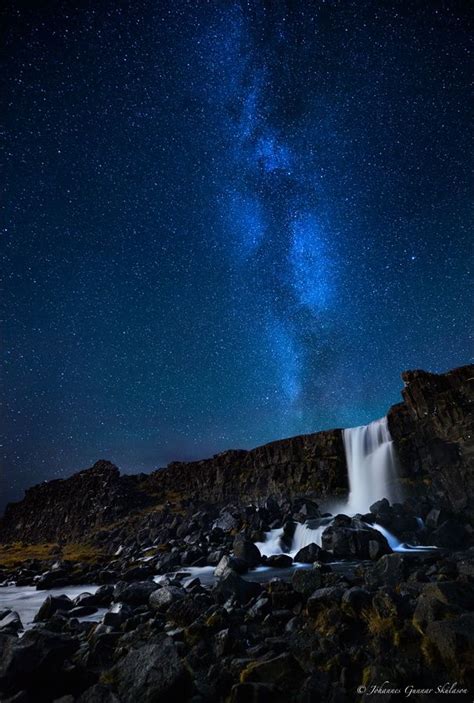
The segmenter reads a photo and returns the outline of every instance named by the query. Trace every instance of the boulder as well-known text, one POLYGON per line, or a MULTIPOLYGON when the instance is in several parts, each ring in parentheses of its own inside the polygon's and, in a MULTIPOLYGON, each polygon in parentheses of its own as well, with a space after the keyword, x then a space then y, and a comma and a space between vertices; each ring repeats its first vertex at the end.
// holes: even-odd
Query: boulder
POLYGON ((426 631, 426 638, 438 652, 449 671, 453 671, 461 679, 465 679, 466 672, 471 680, 474 672, 474 614, 468 613, 457 618, 440 621, 436 621, 429 624, 426 631))
POLYGON ((296 592, 301 594, 306 598, 310 596, 314 591, 323 585, 323 574, 329 572, 330 568, 317 563, 310 569, 299 569, 294 572, 291 581, 293 588, 296 592))
POLYGON ((238 519, 233 516, 230 512, 224 511, 214 523, 212 528, 217 528, 225 532, 229 532, 238 528, 239 524, 238 519))
POLYGON ((423 633, 432 622, 454 617, 461 614, 465 611, 474 609, 474 584, 466 583, 457 581, 449 582, 440 581, 436 583, 430 583, 425 585, 417 601, 413 617, 413 624, 423 633))
POLYGON ((252 543, 244 534, 240 534, 235 537, 233 544, 233 551, 235 557, 244 561, 252 568, 261 563, 261 555, 259 550, 254 543, 252 543))
POLYGON ((275 688, 273 685, 251 682, 235 684, 232 688, 229 703, 275 703, 275 688))
POLYGON ((189 684, 188 675, 178 655, 176 645, 170 637, 162 636, 157 642, 144 645, 130 651, 126 656, 119 660, 116 666, 111 671, 111 676, 114 681, 118 696, 121 703, 155 703, 162 700, 186 700, 189 684))
POLYGON ((119 582, 114 589, 113 594, 114 601, 125 603, 128 605, 143 605, 147 603, 150 596, 157 588, 157 584, 153 581, 142 581, 133 583, 119 582))
POLYGON ((19 616, 17 612, 9 610, 0 614, 0 633, 9 633, 13 634, 23 630, 23 625, 19 616))
POLYGON ((48 595, 42 604, 39 610, 34 617, 34 622, 39 622, 47 620, 53 616, 57 611, 70 611, 74 606, 73 601, 66 595, 62 595, 58 596, 48 595))
POLYGON ((362 559, 376 559, 385 554, 391 553, 391 550, 385 537, 378 531, 369 527, 364 523, 356 519, 343 519, 347 516, 337 516, 331 525, 326 528, 322 535, 322 547, 326 550, 331 552, 334 556, 339 558, 362 559))
POLYGON ((299 563, 311 564, 315 562, 324 562, 332 559, 332 555, 314 543, 312 543, 300 549, 294 556, 294 562, 299 563))
POLYGON ((407 566, 406 559, 402 554, 396 553, 383 555, 381 559, 368 569, 366 573, 366 581, 368 586, 375 587, 385 585, 394 587, 405 580, 407 572, 407 566))
POLYGON ((452 518, 445 521, 433 532, 431 538, 434 545, 440 547, 447 549, 456 549, 462 546, 465 538, 465 530, 462 524, 456 519, 452 518))
POLYGON ((357 586, 355 586, 344 591, 341 601, 341 606, 344 611, 353 615, 359 615, 364 610, 369 608, 372 598, 371 594, 367 589, 357 586))
POLYGON ((108 686, 98 683, 89 688, 79 696, 76 703, 120 703, 119 699, 115 694, 108 686))
POLYGON ((68 635, 60 634, 43 629, 35 628, 27 631, 21 638, 3 636, 0 646, 0 690, 6 691, 10 690, 17 691, 25 688, 33 694, 40 690, 46 701, 60 695, 62 683, 61 671, 64 664, 79 648, 79 641, 75 638, 68 635))
POLYGON ((339 586, 331 586, 333 587, 320 588, 313 592, 313 593, 307 602, 307 610, 309 616, 314 617, 320 613, 322 608, 326 608, 326 607, 340 604, 344 592, 344 588, 339 586))
POLYGON ((302 675, 302 670, 296 659, 290 654, 284 653, 274 657, 252 662, 241 672, 240 679, 242 683, 250 682, 270 684, 289 690, 295 685, 302 675))
POLYGON ((132 611, 128 605, 121 603, 114 603, 103 617, 102 622, 105 626, 113 628, 115 630, 119 629, 121 625, 133 615, 132 611))
POLYGON ((157 589, 155 583, 155 590, 149 595, 149 606, 156 611, 164 611, 173 603, 185 597, 186 593, 184 589, 174 586, 167 586, 157 589))
POLYGON ((249 564, 242 559, 226 555, 224 555, 220 560, 215 569, 214 572, 215 577, 218 578, 222 577, 229 569, 236 572, 240 574, 248 572, 249 564))
POLYGON ((224 576, 220 578, 213 588, 213 592, 218 602, 224 602, 230 598, 234 598, 240 605, 244 605, 249 602, 252 598, 260 594, 262 590, 261 585, 244 579, 233 571, 228 571, 224 576))

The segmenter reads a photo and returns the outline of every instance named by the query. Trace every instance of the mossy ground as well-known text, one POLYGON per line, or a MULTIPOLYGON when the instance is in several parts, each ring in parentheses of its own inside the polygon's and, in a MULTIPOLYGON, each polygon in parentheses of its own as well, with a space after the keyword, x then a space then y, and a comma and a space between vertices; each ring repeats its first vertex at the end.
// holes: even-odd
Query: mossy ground
POLYGON ((27 544, 20 542, 16 542, 11 544, 0 544, 0 568, 14 568, 30 560, 47 561, 54 559, 60 559, 73 562, 96 563, 100 561, 103 557, 103 552, 95 546, 85 543, 72 543, 62 546, 52 543, 27 544))

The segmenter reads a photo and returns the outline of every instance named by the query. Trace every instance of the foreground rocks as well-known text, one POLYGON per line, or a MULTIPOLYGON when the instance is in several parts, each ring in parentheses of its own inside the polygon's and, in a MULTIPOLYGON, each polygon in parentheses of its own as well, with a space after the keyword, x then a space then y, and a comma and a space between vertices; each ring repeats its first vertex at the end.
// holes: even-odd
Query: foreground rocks
MULTIPOLYGON (((95 602, 109 602, 109 609, 99 622, 83 622, 69 613, 95 596, 88 594, 74 600, 47 597, 37 617, 37 624, 20 638, 14 631, 0 633, 0 697, 2 701, 81 703, 126 703, 168 700, 208 703, 270 700, 277 703, 319 701, 361 701, 356 688, 390 681, 393 686, 404 688, 409 681, 426 688, 452 681, 461 689, 474 687, 474 579, 467 567, 474 567, 474 548, 464 552, 409 555, 389 554, 374 562, 364 561, 357 568, 341 569, 319 561, 264 583, 254 583, 233 570, 228 563, 214 585, 206 586, 182 570, 155 583, 152 578, 101 590, 95 602)), ((466 693, 455 700, 472 700, 466 693)), ((411 700, 431 700, 428 696, 411 700)))

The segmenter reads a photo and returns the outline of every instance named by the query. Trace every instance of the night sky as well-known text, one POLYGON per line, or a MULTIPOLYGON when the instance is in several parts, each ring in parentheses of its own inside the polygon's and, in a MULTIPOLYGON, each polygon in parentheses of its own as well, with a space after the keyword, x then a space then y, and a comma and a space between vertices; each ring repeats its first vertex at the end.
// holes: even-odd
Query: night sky
POLYGON ((7 178, 2 180, 3 330, 3 500, 20 498, 26 486, 88 467, 99 458, 110 459, 126 472, 152 470, 174 459, 200 458, 228 448, 250 447, 284 436, 327 428, 362 424, 383 415, 400 397, 400 372, 410 367, 440 372, 468 362, 471 356, 469 279, 472 248, 469 22, 467 1, 291 1, 148 0, 78 2, 9 2, 3 38, 4 57, 1 77, 5 122, 2 132, 7 178))

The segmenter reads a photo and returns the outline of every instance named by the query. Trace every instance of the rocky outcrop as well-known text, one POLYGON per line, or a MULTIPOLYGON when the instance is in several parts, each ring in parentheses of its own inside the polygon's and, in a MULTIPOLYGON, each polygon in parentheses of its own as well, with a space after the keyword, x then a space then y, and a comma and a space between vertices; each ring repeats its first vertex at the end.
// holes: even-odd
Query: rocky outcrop
POLYGON ((249 451, 227 451, 206 460, 186 463, 173 462, 166 469, 152 473, 146 481, 147 488, 152 492, 165 494, 172 491, 213 503, 223 504, 231 501, 260 503, 270 496, 291 498, 300 495, 324 497, 344 493, 347 489, 347 472, 341 430, 334 430, 294 437, 270 443, 249 451))
POLYGON ((121 519, 130 512, 146 505, 150 500, 139 488, 139 476, 121 476, 118 468, 108 461, 99 461, 91 468, 80 472, 67 479, 49 481, 27 489, 23 501, 8 505, 0 524, 0 541, 5 542, 23 541, 32 543, 37 542, 58 542, 80 540, 85 534, 121 519))
POLYGON ((474 510, 474 419, 473 414, 474 382, 474 365, 468 365, 443 374, 434 374, 419 370, 407 371, 402 374, 405 387, 402 392, 404 402, 392 407, 388 414, 388 424, 397 449, 402 474, 419 494, 428 496, 432 502, 448 510, 456 512, 465 509, 474 510))
MULTIPOLYGON (((174 500, 199 502, 220 506, 228 504, 263 504, 270 496, 280 500, 307 496, 320 500, 347 492, 347 470, 341 430, 332 430, 280 440, 251 450, 231 450, 202 461, 174 463, 149 475, 120 476, 118 469, 109 462, 102 461, 68 479, 51 481, 29 489, 21 502, 9 505, 0 524, 0 542, 46 542, 79 540, 105 526, 118 523, 148 507, 162 508, 174 500)), ((472 399, 473 366, 466 366, 441 375, 418 371, 404 372, 403 402, 392 407, 388 414, 389 427, 400 459, 402 481, 414 492, 429 498, 431 505, 450 513, 462 510, 474 512, 474 457, 472 399)), ((441 518, 438 522, 441 533, 437 545, 444 546, 455 536, 456 526, 441 518)), ((225 514, 220 521, 233 520, 232 515, 225 514)))

